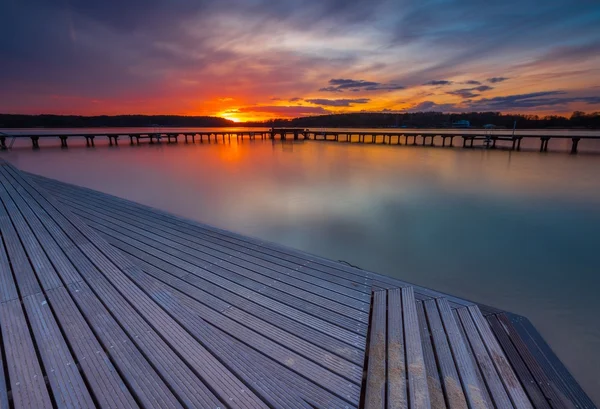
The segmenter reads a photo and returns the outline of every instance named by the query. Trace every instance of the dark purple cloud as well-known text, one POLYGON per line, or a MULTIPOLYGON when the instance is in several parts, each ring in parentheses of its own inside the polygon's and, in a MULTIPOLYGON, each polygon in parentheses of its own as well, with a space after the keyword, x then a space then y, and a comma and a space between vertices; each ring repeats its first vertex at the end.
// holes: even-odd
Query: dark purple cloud
POLYGON ((592 105, 600 104, 600 96, 567 96, 567 93, 563 91, 544 91, 531 93, 510 95, 491 98, 483 98, 476 100, 469 100, 458 104, 438 103, 431 101, 423 101, 406 110, 408 112, 423 112, 427 111, 444 112, 472 112, 476 111, 511 112, 546 109, 560 107, 565 107, 572 103, 584 103, 592 105))
POLYGON ((366 104, 372 100, 365 98, 359 98, 357 99, 306 99, 306 103, 307 102, 317 105, 329 106, 336 107, 349 107, 355 104, 366 104))
POLYGON ((429 81, 422 85, 439 86, 444 86, 453 84, 453 82, 448 80, 433 80, 429 81))
POLYGON ((481 85, 476 87, 459 89, 458 90, 448 91, 447 94, 457 96, 466 99, 474 98, 479 96, 481 92, 484 92, 493 89, 493 87, 485 85, 481 85))
POLYGON ((355 92, 362 91, 387 91, 404 89, 405 87, 397 84, 389 83, 382 83, 371 81, 347 79, 332 79, 328 81, 329 86, 319 89, 319 91, 326 92, 342 92, 350 90, 355 92))
POLYGON ((293 116, 301 116, 325 114, 330 114, 331 112, 321 107, 299 106, 250 106, 246 107, 238 108, 237 112, 244 113, 261 113, 272 114, 290 117, 293 116))
POLYGON ((534 108, 541 108, 561 106, 566 106, 571 103, 580 102, 591 104, 600 104, 600 96, 567 96, 567 93, 563 91, 544 91, 524 94, 520 94, 490 98, 483 98, 476 101, 472 101, 469 105, 471 108, 479 110, 505 111, 534 108))
POLYGON ((487 81, 491 83, 498 83, 503 82, 509 79, 510 78, 504 77, 491 77, 493 78, 488 78, 487 81))

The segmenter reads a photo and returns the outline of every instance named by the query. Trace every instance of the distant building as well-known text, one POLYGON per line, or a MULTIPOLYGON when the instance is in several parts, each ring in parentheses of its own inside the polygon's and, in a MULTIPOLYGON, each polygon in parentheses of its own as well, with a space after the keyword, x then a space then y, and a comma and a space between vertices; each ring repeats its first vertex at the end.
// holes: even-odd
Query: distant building
POLYGON ((454 128, 470 128, 470 121, 466 120, 459 120, 454 122, 453 121, 452 126, 454 128))

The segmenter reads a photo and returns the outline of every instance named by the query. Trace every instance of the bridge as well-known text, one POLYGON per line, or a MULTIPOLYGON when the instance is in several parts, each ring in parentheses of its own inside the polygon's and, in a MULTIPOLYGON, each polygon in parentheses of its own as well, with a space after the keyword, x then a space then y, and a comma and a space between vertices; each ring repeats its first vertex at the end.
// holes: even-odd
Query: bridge
POLYGON ((180 138, 186 143, 228 141, 233 138, 238 140, 251 139, 307 140, 352 143, 415 146, 428 146, 455 147, 455 139, 460 138, 462 143, 457 146, 465 149, 478 147, 492 149, 501 148, 520 152, 522 139, 539 140, 539 152, 547 152, 550 140, 555 139, 571 140, 570 154, 578 153, 580 140, 600 140, 600 136, 592 135, 553 135, 541 133, 535 134, 485 134, 484 130, 480 135, 457 130, 439 132, 433 131, 390 131, 385 129, 369 131, 355 130, 333 131, 324 131, 296 128, 273 128, 269 130, 246 131, 206 130, 193 132, 170 130, 166 132, 151 131, 147 132, 116 132, 106 133, 81 131, 83 132, 15 134, 0 133, 0 150, 8 150, 7 140, 12 138, 12 142, 17 139, 30 139, 33 149, 40 149, 39 139, 59 139, 62 147, 67 148, 69 138, 84 138, 88 147, 94 147, 96 138, 107 138, 110 146, 118 145, 121 139, 129 140, 131 146, 147 140, 150 144, 165 142, 170 143, 178 143, 180 138))

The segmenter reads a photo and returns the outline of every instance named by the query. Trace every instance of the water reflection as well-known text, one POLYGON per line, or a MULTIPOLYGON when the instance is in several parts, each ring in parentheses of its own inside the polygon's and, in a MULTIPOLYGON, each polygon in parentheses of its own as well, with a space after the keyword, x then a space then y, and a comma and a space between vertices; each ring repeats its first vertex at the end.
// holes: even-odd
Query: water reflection
POLYGON ((153 145, 86 148, 73 147, 68 150, 47 146, 36 152, 26 148, 1 155, 22 169, 120 196, 217 226, 280 243, 404 279, 419 284, 529 316, 587 390, 599 401, 597 369, 600 365, 600 320, 596 319, 600 310, 597 246, 600 241, 600 181, 597 177, 600 167, 597 155, 572 156, 562 153, 536 153, 409 147, 397 147, 308 142, 234 141, 230 143, 153 145))

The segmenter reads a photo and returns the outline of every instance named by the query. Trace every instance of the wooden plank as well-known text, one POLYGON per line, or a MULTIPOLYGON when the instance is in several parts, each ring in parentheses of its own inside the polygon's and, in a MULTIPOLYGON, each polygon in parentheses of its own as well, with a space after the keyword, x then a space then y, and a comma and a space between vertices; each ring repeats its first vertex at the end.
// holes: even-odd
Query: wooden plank
MULTIPOLYGON (((75 216, 63 208, 45 192, 34 184, 13 171, 14 178, 20 181, 39 203, 60 225, 65 232, 77 230, 85 237, 85 242, 75 243, 97 268, 100 275, 96 278, 88 280, 98 295, 103 297, 112 314, 119 314, 120 324, 132 331, 135 326, 143 325, 135 330, 143 337, 135 338, 139 346, 147 349, 146 355, 161 359, 172 351, 165 346, 161 352, 162 340, 150 336, 155 333, 150 330, 141 330, 146 324, 133 312, 127 312, 130 308, 135 306, 135 310, 156 329, 173 350, 186 357, 186 363, 198 373, 203 374, 202 378, 221 396, 228 401, 231 406, 264 408, 263 403, 199 344, 136 286, 128 279, 120 269, 145 276, 142 272, 115 249, 111 247, 75 216)), ((174 376, 175 372, 172 364, 179 361, 176 357, 163 361, 171 366, 170 370, 162 372, 162 377, 174 376)), ((209 399, 208 391, 198 388, 196 394, 204 393, 203 399, 209 399)), ((177 383, 171 383, 172 389, 177 387, 177 383)), ((185 379, 194 378, 186 374, 185 379)))
POLYGON ((51 387, 55 402, 59 408, 70 408, 75 409, 94 408, 95 405, 66 342, 62 335, 48 303, 43 293, 26 297, 23 301, 39 353, 46 369, 46 373, 51 387))
MULTIPOLYGON (((117 359, 127 361, 126 367, 138 368, 134 371, 123 371, 123 366, 120 366, 121 371, 127 373, 126 380, 141 392, 135 394, 144 405, 161 407, 168 406, 177 407, 181 405, 169 388, 176 392, 183 402, 189 402, 192 406, 209 407, 217 407, 221 405, 196 376, 181 360, 154 332, 133 309, 124 311, 119 308, 113 308, 110 312, 119 318, 119 324, 111 320, 101 304, 92 295, 84 299, 85 305, 80 304, 83 293, 79 287, 72 287, 75 283, 69 287, 78 301, 79 307, 85 310, 86 319, 93 321, 96 326, 103 325, 103 329, 96 332, 113 338, 105 339, 105 348, 115 352, 115 344, 127 345, 127 349, 117 359), (154 372, 138 351, 130 347, 131 341, 144 351, 145 355, 160 372, 162 378, 170 380, 168 388, 160 379, 153 379, 149 374, 154 372), (129 336, 124 334, 120 329, 128 323, 132 325, 138 324, 146 327, 133 332, 133 326, 129 327, 129 336), (103 317, 100 321, 96 319, 100 313, 103 317), (140 381, 139 376, 143 374, 145 379, 140 381), (133 357, 137 362, 133 363, 129 357, 133 357), (156 388, 162 384, 163 388, 156 388), (120 340, 115 342, 115 337, 120 340)), ((84 254, 75 249, 70 255, 71 260, 92 285, 95 291, 108 289, 101 286, 103 277, 87 259, 84 254)), ((49 205, 43 208, 39 205, 44 202, 41 194, 25 184, 27 192, 38 196, 39 203, 30 198, 29 205, 35 204, 36 215, 47 209, 67 233, 70 229, 66 223, 66 218, 49 205)), ((114 299, 104 298, 107 305, 114 306, 114 299)), ((76 244, 85 248, 87 243, 80 242, 76 244)), ((19 178, 18 173, 14 172, 15 180, 19 178)), ((59 229, 54 234, 63 234, 59 229)), ((128 304, 122 303, 121 308, 128 304)), ((107 295, 106 291, 101 295, 107 295)))
POLYGON ((423 351, 420 338, 419 327, 419 322, 416 309, 414 294, 412 287, 406 287, 402 289, 402 298, 403 320, 405 335, 406 354, 408 386, 409 406, 412 409, 423 409, 431 407, 430 399, 428 390, 426 369, 424 364, 423 351))
POLYGON ((446 404, 441 380, 438 365, 436 361, 436 356, 434 352, 431 335, 424 307, 423 302, 416 302, 419 326, 425 366, 427 377, 427 381, 430 399, 432 408, 437 409, 446 409, 446 404))
POLYGON ((527 318, 507 313, 499 316, 502 318, 507 318, 506 323, 512 324, 514 331, 518 336, 511 338, 525 344, 523 350, 530 354, 544 375, 538 372, 540 388, 544 389, 549 389, 546 393, 550 396, 556 396, 553 400, 557 400, 556 397, 568 406, 575 405, 581 408, 595 408, 594 404, 547 344, 527 318), (544 383, 543 377, 547 377, 549 381, 544 383))
POLYGON ((388 320, 387 325, 388 329, 387 338, 388 345, 387 362, 387 409, 403 409, 408 408, 408 404, 406 374, 406 353, 405 348, 402 309, 401 289, 397 288, 388 291, 388 320))
MULTIPOLYGON (((493 315, 486 318, 494 334, 501 346, 515 372, 526 391, 535 408, 552 409, 551 405, 542 392, 530 371, 504 329, 497 316, 493 315)), ((555 409, 564 409, 563 403, 559 401, 560 406, 555 409)))
POLYGON ((206 263, 207 266, 216 265, 225 268, 233 273, 247 278, 253 282, 268 286, 264 291, 275 296, 282 296, 291 302, 295 302, 295 298, 290 298, 287 294, 300 299, 303 302, 294 304, 306 306, 313 314, 337 317, 338 322, 344 322, 351 326, 363 326, 366 331, 367 313, 362 310, 343 305, 336 300, 327 299, 322 291, 318 294, 310 293, 313 287, 301 284, 297 287, 279 281, 280 279, 293 280, 293 278, 286 276, 279 277, 279 273, 271 271, 239 259, 234 263, 232 256, 225 259, 214 256, 212 251, 206 250, 206 246, 198 247, 205 249, 201 251, 173 243, 150 232, 141 230, 130 226, 125 227, 125 222, 107 221, 105 217, 98 217, 92 212, 74 209, 75 213, 81 217, 91 227, 125 241, 146 244, 145 248, 164 253, 196 265, 206 263))
POLYGON ((450 409, 455 409, 468 407, 461 383, 443 325, 438 309, 437 304, 435 300, 428 300, 423 303, 425 308, 435 351, 447 402, 450 409))
POLYGON ((142 407, 157 408, 171 407, 182 408, 181 404, 173 394, 154 368, 101 303, 86 283, 74 283, 69 286, 69 291, 86 320, 95 332, 128 386, 142 407))
POLYGON ((0 323, 0 409, 9 409, 8 388, 7 383, 7 379, 5 379, 5 372, 7 372, 7 368, 5 367, 4 352, 4 346, 2 341, 2 337, 1 322, 0 323))
MULTIPOLYGON (((3 274, 4 278, 12 281, 13 274, 20 290, 20 295, 23 297, 41 292, 41 289, 25 252, 20 242, 19 237, 12 224, 4 205, 0 202, 0 232, 2 236, 7 255, 10 261, 13 273, 9 278, 7 272, 3 274)), ((0 183, 0 191, 5 189, 0 183)), ((9 293, 11 297, 14 293, 9 293)), ((1 168, 6 168, 6 165, 1 168)))
POLYGON ((16 299, 0 304, 0 323, 5 351, 12 401, 15 409, 46 408, 52 407, 52 401, 48 390, 45 384, 42 369, 37 357, 33 341, 30 334, 26 318, 21 305, 20 300, 16 299))
MULTIPOLYGON (((11 228, 6 231, 6 236, 9 241, 15 240, 14 246, 23 246, 15 254, 21 269, 26 270, 31 281, 37 280, 41 285, 43 289, 52 289, 63 285, 52 265, 47 258, 40 244, 7 191, 10 187, 0 171, 0 199, 3 203, 10 220, 14 228, 11 228), (26 253, 25 258, 28 260, 23 259, 23 249, 26 253)), ((23 297, 30 295, 30 282, 25 281, 19 282, 18 272, 16 275, 20 292, 23 297), (22 282, 25 286, 21 287, 22 282)), ((34 285, 36 292, 39 292, 39 286, 34 285)))
POLYGON ((497 340, 494 336, 487 322, 476 305, 468 307, 470 313, 489 354, 515 407, 529 409, 533 408, 530 401, 514 371, 503 352, 497 340))
MULTIPOLYGON (((303 293, 292 290, 281 291, 274 287, 271 279, 254 276, 250 270, 223 262, 215 263, 209 262, 205 269, 212 270, 219 269, 221 275, 273 299, 286 304, 296 309, 328 321, 347 330, 362 334, 366 333, 367 326, 365 322, 358 321, 334 311, 331 305, 327 305, 303 293)), ((170 251, 163 246, 159 251, 155 244, 142 239, 121 235, 119 231, 98 224, 88 219, 84 219, 91 227, 122 241, 127 241, 149 253, 171 261, 180 265, 192 266, 196 268, 203 264, 203 260, 170 251)))
POLYGON ((205 282, 209 281, 248 300, 252 301, 275 312, 279 313, 331 336, 357 348, 364 348, 365 339, 362 335, 354 333, 300 310, 264 295, 259 291, 263 287, 255 287, 251 289, 240 285, 239 281, 243 284, 250 285, 245 280, 237 280, 226 270, 214 265, 209 269, 201 268, 172 257, 159 253, 152 248, 146 248, 154 254, 143 252, 137 249, 144 246, 138 243, 126 243, 107 234, 104 236, 110 244, 120 249, 127 249, 128 254, 132 254, 143 260, 152 260, 153 265, 164 266, 165 270, 172 271, 174 266, 188 272, 184 280, 194 285, 203 286, 205 282), (162 262, 166 260, 170 263, 162 262))
POLYGON ((59 322, 85 376, 92 392, 100 408, 138 408, 137 404, 126 384, 115 367, 74 302, 66 288, 62 287, 48 291, 47 296, 59 322))
POLYGON ((385 409, 386 405, 386 302, 386 291, 377 291, 373 293, 373 303, 370 336, 365 401, 364 405, 365 409, 385 409))
POLYGON ((16 299, 19 297, 15 284, 5 247, 3 237, 0 230, 0 303, 16 299))
POLYGON ((460 376, 463 391, 470 408, 477 409, 487 409, 492 407, 486 398, 486 393, 485 384, 478 378, 476 364, 471 358, 466 342, 466 338, 462 336, 459 327, 446 299, 440 298, 436 302, 454 360, 458 372, 460 376))
POLYGON ((458 309, 457 311, 469 342, 473 350, 477 362, 480 368, 495 406, 500 409, 512 409, 513 405, 493 362, 486 349, 484 342, 479 334, 468 309, 458 309))
MULTIPOLYGON (((21 220, 26 219, 28 227, 20 230, 21 234, 30 235, 29 230, 31 230, 39 243, 43 244, 43 251, 37 243, 29 247, 31 252, 40 254, 36 256, 42 260, 38 263, 33 263, 38 276, 44 276, 49 270, 52 277, 57 283, 62 282, 61 284, 81 281, 81 277, 77 271, 64 254, 59 245, 46 230, 38 218, 31 210, 28 205, 19 194, 17 190, 19 186, 13 186, 11 182, 15 182, 7 175, 0 170, 0 182, 3 186, 8 194, 4 196, 8 202, 13 218, 17 217, 21 220), (54 270, 59 270, 61 273, 60 281, 54 270), (49 263, 48 258, 52 257, 52 264, 49 263), (43 253, 49 254, 47 258, 43 253)), ((31 260, 36 260, 31 255, 31 260)), ((49 285, 44 287, 48 289, 49 285)))
MULTIPOLYGON (((248 383, 264 400, 269 402, 273 399, 278 399, 280 404, 285 403, 285 407, 299 405, 297 396, 301 391, 300 386, 308 386, 302 379, 313 379, 314 384, 309 385, 310 396, 325 398, 329 402, 341 402, 322 387, 316 385, 323 380, 318 380, 319 374, 314 374, 311 378, 299 376, 292 370, 294 364, 293 359, 284 363, 278 362, 254 348, 247 341, 234 338, 214 326, 197 315, 193 305, 175 293, 166 294, 152 289, 153 284, 149 282, 141 285, 147 291, 153 294, 153 298, 181 325, 185 328, 197 339, 224 362, 232 372, 248 383), (280 382, 292 376, 294 381, 285 385, 280 382), (266 373, 260 373, 261 367, 266 364, 268 368, 266 373), (256 385, 260 385, 261 389, 256 389, 256 385)), ((344 406, 350 401, 358 402, 360 388, 346 382, 333 388, 335 393, 348 399, 344 406)))
MULTIPOLYGON (((308 378, 314 379, 316 383, 335 391, 345 389, 348 385, 348 380, 359 386, 362 380, 362 367, 352 364, 340 359, 330 359, 324 356, 325 360, 318 363, 310 360, 290 350, 287 344, 296 341, 288 337, 284 337, 281 344, 275 342, 262 335, 269 329, 265 326, 250 329, 215 311, 179 293, 172 289, 169 295, 172 302, 176 300, 195 312, 199 317, 260 352, 274 360, 308 378)), ((135 277, 135 282, 143 288, 145 292, 152 295, 160 293, 161 283, 144 275, 143 279, 135 277)))
MULTIPOLYGON (((259 319, 317 346, 324 348, 329 353, 359 365, 364 362, 364 352, 303 324, 292 320, 283 315, 267 309, 255 303, 223 289, 207 281, 203 281, 201 285, 195 286, 185 280, 185 274, 180 277, 169 274, 174 272, 175 267, 166 271, 158 268, 146 261, 134 257, 134 261, 146 273, 189 296, 215 309, 245 325, 253 325, 254 320, 259 319)), ((319 356, 320 352, 314 355, 319 356)))

